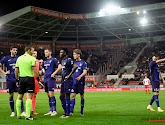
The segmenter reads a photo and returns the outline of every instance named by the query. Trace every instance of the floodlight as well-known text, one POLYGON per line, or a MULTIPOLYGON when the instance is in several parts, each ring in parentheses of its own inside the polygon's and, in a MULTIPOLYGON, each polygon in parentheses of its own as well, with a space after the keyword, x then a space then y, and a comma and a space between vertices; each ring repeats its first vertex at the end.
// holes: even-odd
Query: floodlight
POLYGON ((146 25, 148 22, 148 21, 145 17, 141 19, 140 22, 142 25, 146 25))

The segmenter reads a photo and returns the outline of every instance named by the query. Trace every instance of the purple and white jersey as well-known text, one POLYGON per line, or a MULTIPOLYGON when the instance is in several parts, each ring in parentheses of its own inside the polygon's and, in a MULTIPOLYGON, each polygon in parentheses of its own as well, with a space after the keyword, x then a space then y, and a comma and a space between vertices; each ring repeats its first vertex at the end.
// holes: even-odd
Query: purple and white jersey
POLYGON ((74 63, 76 63, 78 67, 76 71, 74 72, 73 77, 74 83, 72 84, 81 84, 81 82, 85 82, 85 76, 84 76, 78 81, 75 79, 83 73, 83 70, 87 70, 87 63, 83 60, 81 58, 81 61, 74 61, 74 63))
POLYGON ((42 63, 42 67, 46 70, 45 71, 44 79, 51 77, 51 74, 55 71, 55 67, 56 69, 60 63, 59 62, 57 59, 52 57, 53 58, 47 59, 42 63))
POLYGON ((14 57, 11 57, 11 55, 7 55, 9 56, 5 56, 0 62, 1 64, 5 64, 7 68, 7 71, 10 70, 10 74, 7 75, 6 79, 9 80, 15 80, 15 68, 16 62, 18 58, 18 56, 14 57))

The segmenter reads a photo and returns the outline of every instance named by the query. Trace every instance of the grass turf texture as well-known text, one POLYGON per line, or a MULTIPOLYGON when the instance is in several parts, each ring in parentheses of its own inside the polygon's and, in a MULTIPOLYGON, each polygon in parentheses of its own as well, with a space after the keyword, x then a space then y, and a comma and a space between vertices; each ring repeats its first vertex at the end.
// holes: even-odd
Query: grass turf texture
MULTIPOLYGON (((16 125, 55 125, 82 125, 86 124, 93 125, 107 125, 105 124, 113 125, 122 124, 126 125, 128 124, 132 125, 155 124, 165 124, 165 121, 150 121, 146 122, 144 121, 151 120, 165 120, 165 112, 161 113, 157 112, 158 111, 152 112, 146 109, 147 105, 148 105, 153 94, 152 92, 150 95, 145 93, 145 91, 117 91, 103 92, 97 91, 99 92, 85 92, 85 102, 84 117, 80 116, 80 98, 77 94, 74 116, 71 117, 73 118, 67 119, 60 119, 59 116, 63 115, 63 110, 61 106, 61 103, 59 99, 59 93, 55 91, 55 95, 57 100, 57 109, 58 115, 53 117, 49 116, 44 116, 43 114, 48 112, 49 110, 48 99, 46 93, 38 93, 37 97, 36 106, 36 112, 40 113, 37 116, 33 115, 33 116, 38 119, 34 121, 25 121, 25 119, 24 118, 19 120, 16 119, 16 116, 11 118, 10 116, 11 112, 9 107, 8 94, 6 93, 0 93, 0 125, 9 125, 7 124, 16 125)), ((161 109, 165 109, 165 91, 160 91, 160 95, 159 97, 161 109)), ((153 108, 157 110, 155 102, 153 104, 153 108)), ((14 98, 16 99, 16 93, 14 98)))

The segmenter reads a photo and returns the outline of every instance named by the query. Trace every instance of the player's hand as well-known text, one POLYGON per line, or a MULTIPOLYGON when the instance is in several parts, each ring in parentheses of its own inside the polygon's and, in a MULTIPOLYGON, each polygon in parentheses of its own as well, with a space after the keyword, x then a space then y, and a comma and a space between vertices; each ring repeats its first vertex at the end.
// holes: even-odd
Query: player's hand
POLYGON ((19 87, 19 83, 17 82, 16 81, 16 86, 19 87))
POLYGON ((51 74, 51 78, 55 78, 55 74, 51 74))
POLYGON ((80 76, 76 78, 78 81, 82 78, 80 76))
POLYGON ((67 81, 70 77, 70 75, 67 75, 65 78, 67 81))
POLYGON ((6 73, 5 71, 5 75, 6 75, 10 74, 10 70, 9 69, 6 73))
POLYGON ((45 87, 40 81, 39 83, 44 89, 45 87))

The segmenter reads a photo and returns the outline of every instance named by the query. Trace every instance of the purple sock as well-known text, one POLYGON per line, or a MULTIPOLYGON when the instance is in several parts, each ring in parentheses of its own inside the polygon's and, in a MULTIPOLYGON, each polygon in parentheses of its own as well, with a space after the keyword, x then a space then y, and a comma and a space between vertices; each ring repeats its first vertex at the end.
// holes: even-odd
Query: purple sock
POLYGON ((81 114, 83 114, 84 104, 85 100, 83 99, 81 99, 81 114))
POLYGON ((14 103, 13 96, 11 99, 9 96, 9 101, 10 107, 12 112, 14 112, 14 103))
POLYGON ((56 111, 56 100, 54 95, 52 98, 51 96, 51 99, 53 111, 56 111))
POLYGON ((69 115, 70 113, 70 97, 68 96, 66 96, 65 100, 66 98, 66 114, 69 115))
POLYGON ((155 99, 154 98, 154 94, 152 97, 149 105, 153 105, 151 104, 153 103, 155 99))
POLYGON ((24 112, 24 108, 23 99, 21 102, 21 112, 24 112))
POLYGON ((73 113, 75 104, 75 99, 72 99, 71 101, 70 108, 70 112, 73 113))
POLYGON ((51 98, 49 98, 49 104, 51 113, 53 111, 52 106, 51 98))
POLYGON ((60 95, 61 104, 63 108, 65 113, 66 113, 66 104, 65 97, 61 97, 60 95))
POLYGON ((158 95, 154 95, 155 100, 157 107, 160 107, 159 102, 159 100, 158 95))

